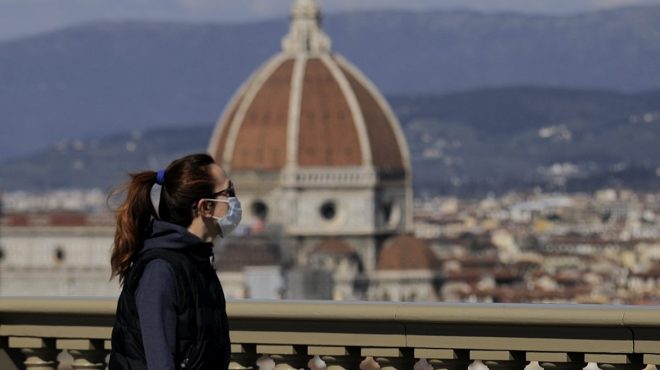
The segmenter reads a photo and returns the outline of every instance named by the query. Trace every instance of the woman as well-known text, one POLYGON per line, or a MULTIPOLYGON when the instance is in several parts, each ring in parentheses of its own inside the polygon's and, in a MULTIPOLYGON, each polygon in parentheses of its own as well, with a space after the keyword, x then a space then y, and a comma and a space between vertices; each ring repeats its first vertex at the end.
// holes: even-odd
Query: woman
POLYGON ((230 356, 230 344, 223 290, 213 267, 212 239, 225 236, 237 226, 241 218, 241 209, 232 184, 224 172, 208 154, 194 154, 174 161, 164 170, 156 172, 148 171, 132 174, 127 189, 127 197, 118 210, 115 240, 111 258, 112 278, 118 276, 122 291, 119 298, 111 341, 110 370, 140 369, 157 370, 182 369, 227 369, 230 356), (151 202, 151 189, 155 183, 162 186, 157 214, 151 202))

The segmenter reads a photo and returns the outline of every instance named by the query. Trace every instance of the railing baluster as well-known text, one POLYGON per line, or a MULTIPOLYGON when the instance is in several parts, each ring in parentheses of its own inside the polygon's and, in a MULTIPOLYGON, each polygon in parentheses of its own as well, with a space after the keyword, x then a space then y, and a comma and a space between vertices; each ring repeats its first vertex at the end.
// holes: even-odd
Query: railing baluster
POLYGON ((66 349, 73 358, 72 367, 73 370, 91 369, 94 370, 102 370, 106 368, 106 362, 105 360, 107 353, 105 346, 104 340, 100 339, 90 340, 92 339, 58 339, 56 344, 58 349, 66 349))
POLYGON ((366 356, 363 361, 360 362, 359 369, 362 370, 378 370, 381 368, 379 364, 373 357, 369 356, 366 356))
POLYGON ((421 358, 416 362, 415 363, 413 367, 413 370, 434 370, 434 366, 429 363, 425 358, 421 358))
MULTIPOLYGON (((305 346, 281 345, 256 345, 256 352, 268 356, 275 364, 274 370, 296 370, 306 366, 308 362, 304 359, 307 355, 305 346)), ((261 365, 259 365, 261 370, 261 365)))
POLYGON ((310 359, 307 365, 307 367, 311 370, 326 370, 328 367, 327 363, 323 360, 317 355, 316 355, 310 359))
POLYGON ((359 354, 359 349, 352 347, 353 348, 337 346, 308 346, 307 350, 309 356, 317 356, 326 364, 326 370, 354 370, 359 369, 361 358, 359 354))
POLYGON ((268 356, 264 355, 257 359, 256 364, 259 370, 274 370, 276 365, 274 360, 268 356))
POLYGON ((647 366, 644 370, 655 370, 659 369, 657 365, 660 365, 660 354, 644 354, 643 358, 643 362, 648 365, 647 366))
POLYGON ((487 366, 489 370, 524 370, 528 363, 523 352, 513 351, 489 351, 478 350, 474 351, 470 351, 470 358, 476 360, 480 360, 487 366))
POLYGON ((229 366, 229 370, 255 369, 257 363, 256 346, 247 344, 231 344, 231 360, 229 366))
MULTIPOLYGON (((231 370, 295 370, 307 367, 313 370, 640 370, 655 370, 660 361, 660 319, 656 310, 631 307, 611 308, 536 306, 519 305, 505 308, 480 304, 455 306, 448 304, 427 305, 401 304, 374 305, 366 303, 242 302, 229 302, 232 326, 231 370)), ((63 370, 102 369, 106 366, 116 302, 109 300, 105 302, 67 300, 9 299, 0 297, 0 370, 55 370, 59 366, 63 370)))
POLYGON ((58 354, 50 349, 42 348, 25 348, 20 351, 24 354, 25 358, 24 363, 26 370, 56 370, 58 365, 56 358, 58 354))
POLYGON ((471 360, 471 362, 468 367, 468 370, 488 370, 488 367, 480 360, 471 360))
MULTIPOLYGON (((468 351, 447 349, 436 349, 416 348, 414 351, 414 357, 417 359, 424 359, 427 364, 436 370, 467 370, 470 363, 468 351)), ((420 369, 425 365, 423 363, 419 365, 420 369)), ((420 360, 418 364, 422 361, 420 360)))
POLYGON ((269 355, 276 363, 275 370, 296 370, 306 365, 298 356, 294 355, 269 355))
POLYGON ((585 354, 585 361, 597 363, 598 367, 603 370, 642 370, 646 366, 643 363, 641 355, 619 354, 585 354))
POLYGON ((538 361, 539 365, 545 370, 583 370, 587 365, 584 358, 584 354, 576 353, 564 353, 542 352, 529 352, 525 355, 528 361, 538 361))
POLYGON ((21 353, 25 356, 24 365, 26 370, 56 370, 58 366, 57 359, 58 352, 55 347, 55 343, 54 339, 46 338, 20 337, 10 337, 8 344, 10 348, 19 348, 21 353))
POLYGON ((414 364, 413 354, 412 350, 408 348, 404 349, 396 348, 362 348, 361 352, 362 356, 372 357, 382 370, 409 370, 413 368, 414 364))

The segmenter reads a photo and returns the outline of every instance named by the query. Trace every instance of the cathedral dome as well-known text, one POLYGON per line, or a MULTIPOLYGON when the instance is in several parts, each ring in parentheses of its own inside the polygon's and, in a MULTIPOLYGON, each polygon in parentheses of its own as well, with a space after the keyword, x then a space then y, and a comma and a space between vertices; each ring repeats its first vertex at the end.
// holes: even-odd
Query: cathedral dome
POLYGON ((289 34, 282 41, 282 50, 254 72, 237 92, 226 107, 217 124, 209 145, 209 151, 224 168, 233 173, 240 171, 280 171, 287 169, 360 167, 373 169, 376 173, 409 174, 410 164, 408 148, 399 123, 387 102, 377 89, 359 70, 338 54, 331 52, 331 41, 320 28, 320 11, 315 0, 297 0, 292 9, 292 20, 289 34))
POLYGON ((440 262, 431 249, 427 242, 423 240, 410 235, 399 235, 392 238, 385 243, 379 257, 377 266, 378 270, 435 270, 440 266, 440 262))

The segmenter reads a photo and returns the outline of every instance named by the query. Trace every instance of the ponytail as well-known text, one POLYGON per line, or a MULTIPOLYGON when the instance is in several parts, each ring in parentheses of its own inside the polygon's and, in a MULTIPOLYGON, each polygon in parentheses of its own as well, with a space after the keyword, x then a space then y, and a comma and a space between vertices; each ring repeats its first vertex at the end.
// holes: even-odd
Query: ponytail
POLYGON ((130 174, 131 179, 125 188, 127 195, 125 200, 117 210, 116 229, 111 257, 111 273, 110 280, 118 275, 121 286, 131 264, 136 258, 142 247, 143 241, 147 238, 146 231, 152 217, 188 228, 193 221, 193 205, 201 198, 212 196, 216 182, 209 171, 209 166, 215 163, 212 157, 203 153, 189 155, 174 161, 165 169, 157 172, 147 171, 130 174), (157 183, 162 186, 160 196, 158 214, 154 209, 151 199, 151 188, 157 183))
POLYGON ((157 181, 157 173, 152 171, 146 171, 130 174, 131 179, 125 188, 127 193, 126 199, 117 210, 116 229, 111 257, 111 279, 118 275, 120 285, 122 285, 130 265, 141 249, 146 230, 152 217, 157 218, 157 214, 151 200, 151 189, 157 181))

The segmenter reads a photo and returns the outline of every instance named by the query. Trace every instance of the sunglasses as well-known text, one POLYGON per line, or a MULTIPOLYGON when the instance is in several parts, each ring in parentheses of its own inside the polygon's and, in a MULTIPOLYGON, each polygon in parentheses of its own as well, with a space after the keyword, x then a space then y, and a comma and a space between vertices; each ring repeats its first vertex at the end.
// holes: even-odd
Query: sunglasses
POLYGON ((231 180, 230 180, 228 184, 228 187, 215 193, 211 194, 212 195, 208 198, 217 198, 218 196, 235 197, 235 192, 233 184, 231 180))
MULTIPOLYGON (((228 197, 235 197, 235 192, 233 184, 231 180, 230 180, 227 188, 211 194, 208 198, 202 198, 201 200, 213 202, 229 203, 228 197), (216 199, 221 196, 226 199, 216 199)), ((195 208, 197 204, 193 204, 193 208, 195 208)))

